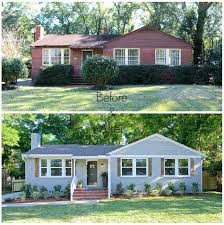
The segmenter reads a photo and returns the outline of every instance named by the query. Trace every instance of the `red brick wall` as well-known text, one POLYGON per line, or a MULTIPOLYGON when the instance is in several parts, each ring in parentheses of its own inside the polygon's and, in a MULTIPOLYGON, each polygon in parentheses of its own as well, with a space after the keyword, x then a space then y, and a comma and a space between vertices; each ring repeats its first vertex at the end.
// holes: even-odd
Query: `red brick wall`
POLYGON ((40 47, 34 47, 36 48, 32 48, 32 80, 35 80, 38 75, 39 75, 42 64, 42 48, 40 47))

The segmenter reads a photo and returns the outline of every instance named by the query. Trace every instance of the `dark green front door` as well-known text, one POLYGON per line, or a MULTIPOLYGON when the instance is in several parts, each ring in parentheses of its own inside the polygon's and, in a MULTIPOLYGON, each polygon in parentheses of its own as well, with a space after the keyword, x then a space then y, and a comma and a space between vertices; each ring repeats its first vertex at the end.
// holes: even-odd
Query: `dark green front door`
POLYGON ((97 183, 97 161, 88 161, 87 164, 87 185, 96 185, 97 183))

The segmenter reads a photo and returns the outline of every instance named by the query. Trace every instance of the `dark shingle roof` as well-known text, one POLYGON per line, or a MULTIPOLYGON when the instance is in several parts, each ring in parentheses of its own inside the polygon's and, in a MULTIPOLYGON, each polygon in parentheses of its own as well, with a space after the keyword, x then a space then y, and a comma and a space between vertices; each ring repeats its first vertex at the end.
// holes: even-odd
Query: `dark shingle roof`
POLYGON ((95 35, 88 35, 76 34, 62 35, 48 34, 50 35, 45 35, 43 39, 35 42, 30 45, 33 46, 39 47, 48 46, 68 46, 72 48, 102 48, 104 43, 118 36, 116 35, 107 34, 95 35))
POLYGON ((42 146, 31 150, 26 153, 27 155, 32 154, 57 154, 71 154, 74 156, 93 156, 106 155, 106 154, 119 148, 123 146, 102 145, 87 145, 69 144, 65 144, 63 145, 44 145, 42 146))

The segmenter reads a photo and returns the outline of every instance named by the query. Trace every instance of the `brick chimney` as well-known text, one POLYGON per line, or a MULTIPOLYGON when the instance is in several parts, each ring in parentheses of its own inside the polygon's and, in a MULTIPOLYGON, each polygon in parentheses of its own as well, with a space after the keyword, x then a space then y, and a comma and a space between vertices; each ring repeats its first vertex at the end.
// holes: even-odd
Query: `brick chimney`
POLYGON ((36 133, 32 133, 31 136, 31 149, 37 148, 41 146, 41 138, 40 134, 36 133))
POLYGON ((103 29, 103 34, 108 34, 109 33, 109 29, 107 25, 105 25, 103 29))
POLYGON ((35 41, 43 39, 44 35, 44 29, 41 25, 37 25, 35 28, 35 35, 34 40, 35 38, 34 42, 35 41))

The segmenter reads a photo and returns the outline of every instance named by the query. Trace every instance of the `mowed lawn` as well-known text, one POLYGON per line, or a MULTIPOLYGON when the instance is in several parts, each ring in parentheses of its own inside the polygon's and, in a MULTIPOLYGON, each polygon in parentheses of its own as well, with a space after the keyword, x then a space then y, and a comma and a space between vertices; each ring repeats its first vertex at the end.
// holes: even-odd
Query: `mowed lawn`
POLYGON ((104 95, 108 94, 112 91, 112 95, 118 96, 123 95, 127 96, 127 102, 97 102, 96 91, 87 86, 77 87, 44 87, 20 86, 17 90, 3 91, 2 95, 3 109, 5 111, 84 111, 109 111, 111 108, 116 111, 154 111, 158 112, 173 111, 221 111, 221 87, 215 86, 187 85, 129 85, 127 86, 113 86, 113 90, 105 91, 101 91, 104 95))
POLYGON ((130 223, 138 223, 161 222, 165 223, 176 222, 198 222, 202 223, 217 222, 222 223, 222 202, 220 193, 211 193, 207 196, 194 196, 172 197, 167 197, 147 198, 128 200, 108 200, 102 201, 98 204, 92 205, 75 204, 59 206, 43 206, 21 207, 8 207, 2 209, 2 216, 3 222, 44 222, 42 223, 51 222, 98 222, 105 222, 103 223, 111 222, 115 223, 119 222, 130 223))

